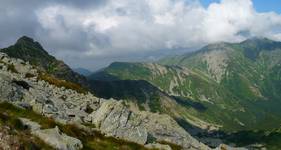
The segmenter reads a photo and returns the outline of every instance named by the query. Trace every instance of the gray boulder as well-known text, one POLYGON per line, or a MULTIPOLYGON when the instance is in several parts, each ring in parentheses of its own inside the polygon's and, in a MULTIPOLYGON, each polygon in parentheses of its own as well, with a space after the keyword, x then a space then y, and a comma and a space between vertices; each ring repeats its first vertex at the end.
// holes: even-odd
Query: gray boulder
POLYGON ((82 142, 79 140, 75 138, 68 136, 60 131, 58 127, 56 127, 53 129, 46 129, 42 130, 40 129, 41 127, 38 123, 31 121, 28 119, 24 118, 20 118, 21 122, 30 129, 31 133, 32 134, 36 136, 42 140, 46 143, 50 145, 56 149, 61 150, 78 150, 83 148, 82 142))
POLYGON ((62 150, 78 150, 83 148, 82 142, 79 140, 75 138, 68 136, 60 131, 58 127, 56 127, 53 129, 38 130, 34 132, 33 131, 34 135, 35 135, 41 139, 48 144, 52 146, 57 149, 62 150))
POLYGON ((98 110, 91 114, 92 119, 93 123, 97 127, 104 133, 109 136, 112 136, 124 139, 135 142, 140 144, 144 144, 147 142, 147 138, 148 134, 146 130, 147 129, 142 126, 140 126, 141 121, 137 118, 140 117, 134 114, 130 111, 120 102, 113 100, 109 100, 104 102, 103 102, 101 106, 98 110))

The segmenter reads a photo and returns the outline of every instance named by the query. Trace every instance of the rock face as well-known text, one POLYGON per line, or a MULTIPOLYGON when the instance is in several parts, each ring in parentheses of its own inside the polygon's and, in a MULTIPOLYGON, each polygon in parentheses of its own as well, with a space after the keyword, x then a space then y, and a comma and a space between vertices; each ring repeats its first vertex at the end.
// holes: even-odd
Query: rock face
POLYGON ((101 131, 107 134, 107 135, 117 137, 136 142, 142 144, 159 141, 164 141, 177 144, 182 146, 187 149, 208 149, 207 146, 199 142, 192 137, 173 120, 170 116, 166 115, 161 115, 153 113, 145 112, 134 112, 122 104, 122 101, 109 100, 102 102, 101 107, 90 115, 94 124, 101 129, 101 131))
POLYGON ((46 129, 42 130, 40 129, 41 127, 38 123, 30 121, 30 120, 23 118, 21 118, 21 122, 25 125, 31 130, 31 134, 32 134, 38 137, 46 143, 50 145, 56 149, 63 150, 78 150, 83 148, 81 141, 75 138, 68 136, 60 131, 58 127, 56 127, 53 129, 46 129))
POLYGON ((133 141, 140 144, 145 144, 147 141, 148 134, 146 129, 144 126, 140 126, 141 122, 140 117, 139 115, 133 113, 124 106, 121 101, 119 102, 114 101, 116 100, 107 100, 109 101, 104 101, 99 109, 91 114, 92 122, 94 124, 99 128, 105 133, 110 136, 118 137, 121 138, 133 141))
MULTIPOLYGON (((154 143, 160 141, 164 141, 176 144, 181 146, 185 149, 209 149, 209 148, 192 137, 171 118, 167 115, 154 114, 142 111, 132 110, 125 105, 123 101, 107 100, 98 98, 89 93, 85 94, 77 93, 76 91, 64 88, 65 87, 60 88, 38 79, 38 74, 37 70, 27 63, 20 60, 8 57, 6 54, 0 53, 0 100, 7 101, 24 108, 29 108, 45 116, 52 117, 56 120, 62 123, 93 123, 99 130, 107 135, 135 142, 141 144, 145 144, 154 143)), ((81 146, 78 141, 61 133, 57 128, 53 129, 39 130, 37 125, 31 125, 37 129, 34 132, 37 136, 44 139, 49 143, 54 146, 64 149, 80 148, 81 146), (60 143, 68 143, 64 145, 60 145, 60 143), (71 142, 72 146, 68 147, 71 142)))

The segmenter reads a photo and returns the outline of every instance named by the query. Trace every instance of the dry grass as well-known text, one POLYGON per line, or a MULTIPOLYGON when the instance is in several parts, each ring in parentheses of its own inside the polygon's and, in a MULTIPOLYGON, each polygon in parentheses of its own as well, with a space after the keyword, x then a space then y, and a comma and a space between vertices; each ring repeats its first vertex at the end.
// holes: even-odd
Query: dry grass
POLYGON ((41 80, 43 80, 49 83, 50 84, 54 85, 58 87, 65 87, 67 89, 71 89, 77 91, 78 93, 82 93, 86 94, 87 92, 87 90, 86 90, 79 85, 74 83, 63 80, 58 79, 52 76, 45 73, 39 73, 38 79, 41 80))

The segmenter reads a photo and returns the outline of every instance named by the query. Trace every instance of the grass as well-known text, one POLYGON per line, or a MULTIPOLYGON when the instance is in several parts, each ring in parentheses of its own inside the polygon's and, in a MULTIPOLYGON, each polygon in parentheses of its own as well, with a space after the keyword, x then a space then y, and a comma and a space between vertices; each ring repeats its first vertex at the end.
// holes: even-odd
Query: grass
MULTIPOLYGON (((45 117, 32 111, 23 109, 16 107, 13 105, 6 102, 2 103, 0 103, 0 121, 4 120, 3 124, 7 124, 5 121, 8 116, 8 124, 12 126, 10 127, 17 129, 21 131, 25 131, 27 136, 29 134, 22 125, 19 121, 18 118, 22 117, 27 118, 35 122, 39 123, 42 127, 44 129, 51 128, 55 128, 53 127, 58 126, 62 132, 70 136, 80 139, 82 142, 85 150, 121 150, 119 149, 126 150, 144 150, 148 149, 141 145, 131 142, 111 137, 107 137, 97 131, 88 132, 83 130, 72 124, 64 125, 58 123, 53 120, 53 119, 45 117)), ((35 140, 39 140, 38 143, 39 146, 44 145, 44 143, 38 139, 35 140)), ((23 142, 28 139, 28 138, 24 139, 23 138, 23 142)))
POLYGON ((82 93, 86 94, 88 91, 80 86, 80 85, 70 82, 63 80, 58 79, 48 74, 44 73, 39 73, 38 78, 39 80, 43 80, 49 83, 50 84, 54 85, 58 87, 65 87, 67 89, 71 89, 77 91, 78 93, 82 93))

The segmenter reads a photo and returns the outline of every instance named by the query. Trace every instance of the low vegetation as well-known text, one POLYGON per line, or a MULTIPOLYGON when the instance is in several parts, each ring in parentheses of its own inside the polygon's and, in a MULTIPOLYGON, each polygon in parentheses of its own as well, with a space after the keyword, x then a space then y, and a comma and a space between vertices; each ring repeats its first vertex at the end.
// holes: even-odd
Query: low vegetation
POLYGON ((54 77, 51 75, 44 73, 39 73, 38 78, 39 80, 43 80, 49 83, 50 84, 54 85, 58 87, 65 87, 67 89, 71 89, 77 91, 79 93, 85 93, 83 94, 87 93, 87 90, 80 86, 80 85, 70 82, 63 80, 58 79, 54 77))
MULTIPOLYGON (((22 137, 27 139, 22 139, 22 142, 28 141, 31 137, 29 132, 24 127, 18 119, 18 118, 22 117, 27 118, 31 120, 40 124, 43 129, 52 128, 56 126, 60 128, 62 132, 70 136, 80 139, 82 142, 85 150, 122 150, 146 150, 146 148, 141 145, 123 140, 105 136, 98 131, 94 131, 90 133, 79 128, 75 125, 71 124, 67 125, 63 125, 56 122, 53 119, 45 117, 32 111, 19 108, 11 104, 5 102, 0 104, 0 125, 8 125, 15 129, 25 133, 22 137), (29 134, 29 138, 25 137, 29 134)), ((47 145, 43 143, 39 139, 35 138, 36 139, 29 141, 37 144, 35 145, 42 146, 38 148, 51 149, 47 145)), ((28 146, 28 143, 24 144, 28 146)))

